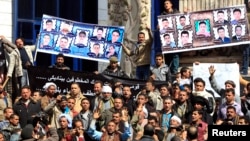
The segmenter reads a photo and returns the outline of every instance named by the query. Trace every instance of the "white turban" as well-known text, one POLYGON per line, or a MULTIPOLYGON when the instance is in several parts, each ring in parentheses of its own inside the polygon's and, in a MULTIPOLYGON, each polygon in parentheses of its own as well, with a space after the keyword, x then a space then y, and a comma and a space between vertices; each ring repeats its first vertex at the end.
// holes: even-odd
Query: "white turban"
POLYGON ((171 120, 176 120, 180 125, 182 123, 181 120, 178 116, 175 115, 171 117, 171 120))
POLYGON ((71 128, 72 126, 72 117, 68 114, 60 114, 58 118, 58 122, 60 123, 60 119, 63 117, 65 117, 67 119, 68 123, 68 128, 71 128))
POLYGON ((109 86, 103 86, 102 91, 103 92, 108 93, 112 93, 112 88, 109 86))
POLYGON ((51 82, 47 82, 43 87, 44 90, 47 90, 50 86, 54 86, 56 90, 57 88, 57 87, 55 83, 51 82))

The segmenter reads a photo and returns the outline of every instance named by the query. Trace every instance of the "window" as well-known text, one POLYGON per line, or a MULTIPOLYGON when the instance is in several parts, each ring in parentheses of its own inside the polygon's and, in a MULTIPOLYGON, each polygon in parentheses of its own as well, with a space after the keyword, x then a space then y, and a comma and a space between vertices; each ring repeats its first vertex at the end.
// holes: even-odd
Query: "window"
MULTIPOLYGON (((15 38, 19 37, 23 37, 25 40, 25 44, 35 44, 37 36, 40 30, 40 26, 43 14, 45 14, 58 17, 81 22, 97 24, 97 12, 98 5, 97 2, 99 0, 73 0, 75 1, 69 0, 14 0, 17 5, 16 13, 18 13, 16 21, 17 21, 16 25, 17 29, 15 38)), ((97 70, 97 62, 85 60, 76 59, 67 57, 64 62, 73 70, 81 70, 92 71, 97 70), (84 67, 86 63, 90 63, 93 68, 84 67)), ((36 63, 37 66, 48 66, 55 63, 55 55, 53 55, 42 53, 38 53, 36 63)))

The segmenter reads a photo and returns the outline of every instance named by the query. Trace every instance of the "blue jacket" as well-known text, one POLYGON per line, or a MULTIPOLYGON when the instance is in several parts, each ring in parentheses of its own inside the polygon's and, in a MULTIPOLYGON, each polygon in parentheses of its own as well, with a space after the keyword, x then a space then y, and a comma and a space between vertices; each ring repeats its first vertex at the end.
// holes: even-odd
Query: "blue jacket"
MULTIPOLYGON (((94 118, 91 122, 89 130, 87 132, 92 139, 100 141, 103 134, 102 132, 98 131, 97 132, 95 125, 96 121, 94 118)), ((122 141, 126 141, 128 138, 132 136, 132 134, 130 130, 130 127, 128 122, 125 122, 125 127, 124 132, 121 136, 122 141)))

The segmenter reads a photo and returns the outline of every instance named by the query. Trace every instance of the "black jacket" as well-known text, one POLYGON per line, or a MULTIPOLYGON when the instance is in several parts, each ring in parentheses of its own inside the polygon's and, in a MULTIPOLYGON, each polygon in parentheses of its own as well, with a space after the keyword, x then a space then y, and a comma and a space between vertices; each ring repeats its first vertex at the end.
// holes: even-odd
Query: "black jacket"
POLYGON ((32 123, 33 121, 33 116, 40 112, 41 110, 41 105, 40 103, 35 101, 31 99, 30 100, 30 101, 27 107, 26 106, 22 101, 22 99, 19 99, 16 104, 14 104, 13 108, 15 113, 19 116, 19 122, 21 127, 24 128, 25 125, 29 123, 33 124, 32 123))

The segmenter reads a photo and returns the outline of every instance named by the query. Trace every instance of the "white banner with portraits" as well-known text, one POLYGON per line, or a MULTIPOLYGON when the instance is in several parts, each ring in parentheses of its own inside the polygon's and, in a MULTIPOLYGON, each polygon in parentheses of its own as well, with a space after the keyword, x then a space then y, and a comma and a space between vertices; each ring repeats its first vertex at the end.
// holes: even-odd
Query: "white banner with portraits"
POLYGON ((220 9, 192 12, 184 14, 174 14, 162 15, 158 16, 159 30, 162 47, 162 52, 165 53, 183 52, 186 51, 207 49, 214 48, 236 46, 234 45, 250 44, 247 14, 245 4, 240 6, 230 7, 220 9))
POLYGON ((124 27, 112 26, 104 26, 92 24, 82 23, 65 19, 60 18, 47 15, 43 15, 39 36, 36 45, 36 51, 39 52, 53 54, 63 53, 64 56, 76 58, 92 60, 104 62, 109 62, 109 58, 113 56, 117 57, 119 62, 121 57, 121 53, 122 49, 121 45, 123 41, 124 31, 124 27))

